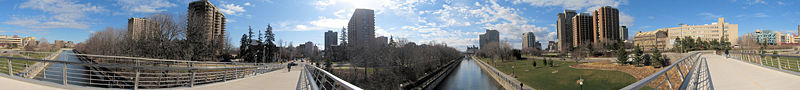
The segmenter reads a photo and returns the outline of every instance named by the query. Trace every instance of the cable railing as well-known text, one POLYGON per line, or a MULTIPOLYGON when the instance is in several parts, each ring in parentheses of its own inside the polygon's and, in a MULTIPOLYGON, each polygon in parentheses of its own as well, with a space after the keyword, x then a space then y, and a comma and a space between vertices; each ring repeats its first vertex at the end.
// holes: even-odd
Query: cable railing
POLYGON ((511 86, 509 87, 503 87, 507 89, 518 90, 532 90, 532 88, 522 86, 520 81, 519 81, 515 78, 509 75, 508 75, 488 64, 479 59, 478 59, 474 56, 472 56, 473 60, 478 64, 482 64, 478 66, 486 66, 486 70, 487 69, 491 72, 486 72, 490 75, 500 77, 494 79, 503 79, 497 82, 500 84, 506 86, 511 86))
POLYGON ((655 73, 645 78, 623 88, 621 90, 637 90, 642 89, 665 90, 673 90, 677 89, 680 90, 691 89, 695 90, 700 89, 713 90, 713 85, 712 85, 709 71, 707 63, 705 58, 701 58, 701 53, 697 52, 685 57, 655 73))
POLYGON ((304 65, 303 63, 304 70, 301 72, 296 89, 299 90, 364 90, 346 81, 341 79, 334 75, 324 70, 312 65, 304 65))
POLYGON ((284 68, 286 67, 282 64, 278 63, 219 63, 203 62, 187 61, 147 60, 136 60, 141 58, 123 58, 112 56, 71 54, 80 58, 89 59, 78 62, 63 60, 70 58, 66 58, 59 60, 46 60, 4 56, 0 56, 0 64, 0 72, 9 76, 16 77, 31 77, 36 80, 65 85, 72 85, 93 87, 100 88, 152 89, 182 87, 192 87, 192 86, 232 80, 244 78, 284 68), (45 63, 50 63, 45 68, 35 75, 29 74, 32 67, 28 66, 28 62, 45 63), (115 61, 113 62, 93 62, 95 61, 115 61))
POLYGON ((736 51, 734 52, 730 52, 730 58, 734 58, 734 59, 743 61, 758 65, 772 67, 773 69, 784 70, 791 72, 798 73, 800 73, 800 56, 783 55, 775 54, 764 54, 767 52, 755 51, 736 51))

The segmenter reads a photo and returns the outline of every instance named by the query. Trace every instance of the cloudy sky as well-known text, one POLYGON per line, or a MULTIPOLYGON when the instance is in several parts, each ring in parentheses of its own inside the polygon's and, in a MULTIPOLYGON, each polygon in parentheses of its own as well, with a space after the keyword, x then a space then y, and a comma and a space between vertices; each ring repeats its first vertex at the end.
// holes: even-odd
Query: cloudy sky
MULTIPOLYGON (((324 32, 330 30, 339 31, 346 25, 355 8, 363 8, 376 10, 376 36, 391 36, 417 42, 443 42, 460 49, 477 44, 479 35, 486 29, 497 29, 501 34, 501 40, 508 40, 516 49, 521 46, 521 33, 526 32, 534 32, 537 40, 543 43, 556 39, 555 26, 557 14, 565 9, 573 9, 579 12, 590 12, 602 6, 611 6, 620 9, 620 25, 628 25, 631 37, 638 31, 650 31, 660 28, 676 27, 680 23, 695 25, 709 24, 716 21, 718 17, 725 17, 728 22, 739 25, 739 35, 759 29, 774 30, 790 33, 796 33, 800 11, 800 2, 793 0, 407 0, 248 0, 210 1, 224 12, 228 19, 227 30, 235 45, 239 45, 238 41, 251 25, 256 30, 264 30, 268 24, 272 25, 279 40, 296 44, 311 41, 318 45, 322 44, 324 32)), ((177 15, 185 15, 188 3, 195 0, 33 0, 0 0, 0 34, 39 37, 55 40, 84 41, 90 34, 108 27, 124 28, 129 17, 143 17, 158 13, 177 15)))

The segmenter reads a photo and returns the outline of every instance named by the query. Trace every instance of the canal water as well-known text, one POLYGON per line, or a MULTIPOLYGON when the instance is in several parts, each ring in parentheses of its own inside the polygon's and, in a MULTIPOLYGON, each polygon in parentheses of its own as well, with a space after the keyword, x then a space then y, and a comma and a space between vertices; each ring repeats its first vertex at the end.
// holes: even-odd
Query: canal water
POLYGON ((477 62, 473 61, 472 58, 466 57, 461 62, 457 69, 449 74, 442 82, 440 85, 435 88, 438 90, 503 90, 503 88, 484 71, 479 67, 477 62))
MULTIPOLYGON (((84 71, 79 71, 81 70, 85 70, 89 69, 84 66, 74 65, 67 65, 68 70, 67 71, 68 81, 67 83, 71 85, 86 86, 86 84, 84 83, 77 83, 80 82, 85 82, 88 80, 82 79, 74 79, 77 78, 88 78, 88 72, 84 71), (78 69, 76 70, 69 70, 71 69, 78 69), (81 74, 86 74, 84 75, 79 75, 81 74)), ((62 68, 63 64, 56 63, 52 63, 46 68, 47 79, 44 79, 37 77, 37 79, 56 83, 62 83, 62 68)), ((67 55, 70 54, 74 54, 74 52, 69 50, 65 50, 55 59, 61 61, 78 62, 82 62, 79 58, 73 55, 67 55)), ((44 74, 40 74, 38 75, 42 75, 44 74)))

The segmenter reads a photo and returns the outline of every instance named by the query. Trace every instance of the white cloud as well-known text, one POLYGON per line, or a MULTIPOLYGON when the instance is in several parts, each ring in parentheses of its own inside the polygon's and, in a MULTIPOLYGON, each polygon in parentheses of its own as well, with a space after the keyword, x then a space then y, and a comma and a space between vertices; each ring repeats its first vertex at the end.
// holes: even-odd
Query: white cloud
POLYGON ((116 5, 121 6, 123 10, 128 10, 132 13, 156 13, 166 11, 166 8, 174 7, 178 5, 166 0, 150 0, 146 1, 130 0, 117 0, 117 1, 116 5))
POLYGON ((338 30, 342 28, 343 27, 345 27, 348 22, 348 19, 340 18, 331 18, 323 17, 319 16, 317 20, 314 20, 307 23, 289 22, 279 22, 277 27, 275 28, 290 26, 289 28, 281 29, 276 29, 279 30, 300 31, 304 31, 323 30, 338 30))
POLYGON ((319 19, 314 21, 311 21, 310 24, 316 26, 316 27, 325 28, 340 28, 347 25, 348 21, 349 20, 341 18, 339 19, 329 18, 323 17, 319 17, 319 19))
POLYGON ((239 6, 241 5, 230 4, 223 4, 221 9, 219 10, 222 12, 226 14, 227 15, 233 15, 238 16, 243 15, 241 14, 247 11, 245 10, 244 7, 239 6))
POLYGON ((75 1, 63 0, 30 0, 19 5, 19 8, 25 9, 29 9, 38 10, 45 12, 48 16, 22 16, 12 15, 12 21, 7 21, 3 23, 8 24, 15 25, 30 28, 67 28, 86 29, 90 26, 88 22, 82 21, 88 18, 87 13, 96 13, 108 11, 102 7, 93 5, 89 3, 85 4, 80 4, 75 1))
POLYGON ((716 19, 722 16, 718 15, 716 15, 712 13, 706 12, 702 12, 704 13, 700 13, 697 15, 704 16, 706 18, 716 19))
POLYGON ((769 17, 770 16, 764 13, 756 13, 752 16, 755 17, 761 17, 761 18, 765 17, 769 17))
POLYGON ((747 0, 747 2, 746 3, 751 5, 760 4, 764 4, 764 5, 768 4, 766 1, 762 0, 747 0))
POLYGON ((654 16, 648 16, 648 19, 655 19, 654 16))
POLYGON ((335 4, 336 4, 336 1, 334 0, 320 0, 316 1, 312 4, 318 9, 324 9, 328 6, 335 4))
POLYGON ((568 9, 573 9, 580 10, 590 8, 590 9, 587 10, 594 10, 592 8, 596 9, 603 6, 611 6, 615 7, 623 3, 623 1, 615 0, 516 0, 511 3, 515 4, 526 3, 532 6, 545 7, 553 6, 562 7, 568 9))
POLYGON ((742 14, 735 16, 738 18, 751 17, 760 18, 771 17, 765 13, 754 13, 752 14, 742 14))
POLYGON ((344 9, 340 9, 342 10, 339 10, 335 12, 334 11, 334 16, 336 16, 338 18, 346 18, 347 14, 346 12, 345 14, 346 10, 344 9))
POLYGON ((250 6, 253 5, 249 2, 247 2, 242 5, 246 6, 250 6))
POLYGON ((627 14, 623 12, 620 12, 619 17, 619 24, 625 26, 632 26, 634 25, 634 21, 635 21, 634 17, 627 14))

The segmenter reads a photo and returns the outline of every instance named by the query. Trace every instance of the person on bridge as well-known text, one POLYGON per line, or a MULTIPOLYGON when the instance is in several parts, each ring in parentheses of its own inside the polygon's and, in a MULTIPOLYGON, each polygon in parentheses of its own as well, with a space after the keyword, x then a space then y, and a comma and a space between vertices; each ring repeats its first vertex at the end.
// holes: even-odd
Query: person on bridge
POLYGON ((287 63, 287 69, 289 73, 291 71, 291 67, 294 62, 289 62, 291 63, 287 63))

